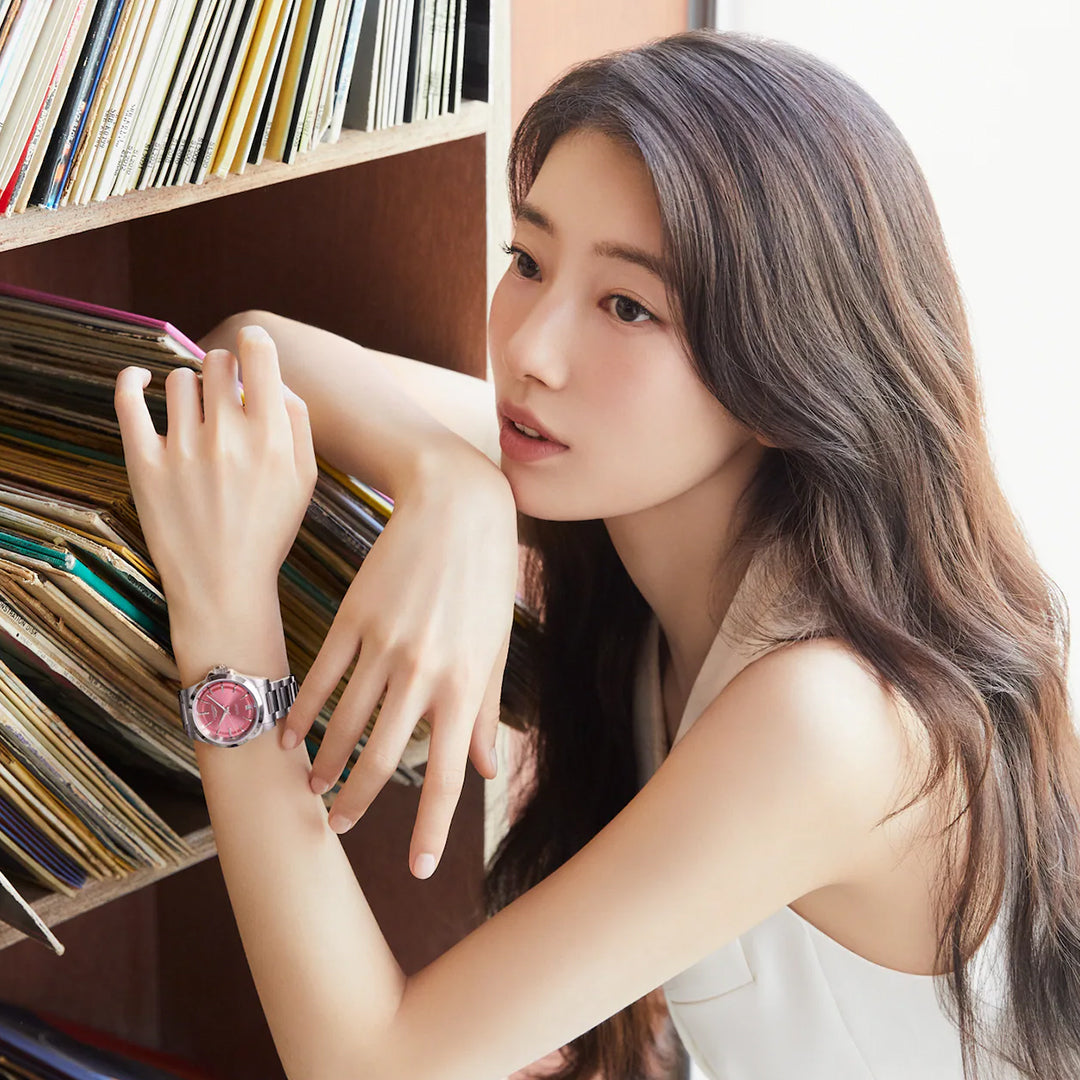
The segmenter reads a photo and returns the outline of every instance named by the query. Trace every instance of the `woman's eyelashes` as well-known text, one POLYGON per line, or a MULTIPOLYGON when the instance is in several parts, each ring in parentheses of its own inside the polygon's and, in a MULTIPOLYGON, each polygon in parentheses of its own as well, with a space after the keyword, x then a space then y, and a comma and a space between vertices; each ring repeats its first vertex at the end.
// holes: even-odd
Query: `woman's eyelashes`
MULTIPOLYGON (((603 299, 606 310, 613 314, 617 321, 628 325, 659 321, 655 315, 640 302, 624 294, 610 294, 603 299), (613 300, 614 307, 609 306, 613 300)), ((539 272, 539 266, 529 254, 515 245, 504 243, 500 246, 506 255, 514 257, 513 267, 516 274, 526 280, 535 280, 539 272)))
POLYGON ((656 317, 647 309, 643 305, 629 297, 622 294, 613 294, 605 298, 605 303, 615 300, 614 310, 618 321, 630 324, 643 322, 656 321, 656 317), (631 317, 626 318, 622 317, 627 314, 631 317))
POLYGON ((535 261, 524 250, 504 242, 501 246, 505 254, 515 256, 514 263, 515 273, 530 280, 534 273, 538 272, 539 268, 535 261), (529 268, 527 273, 522 261, 527 263, 529 268))

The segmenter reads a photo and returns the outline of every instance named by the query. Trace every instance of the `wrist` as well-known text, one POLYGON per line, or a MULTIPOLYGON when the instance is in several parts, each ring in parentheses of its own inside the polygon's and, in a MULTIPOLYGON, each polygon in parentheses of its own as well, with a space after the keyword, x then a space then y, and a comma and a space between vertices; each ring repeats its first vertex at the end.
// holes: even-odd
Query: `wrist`
POLYGON ((445 435, 426 440, 417 446, 398 484, 400 498, 407 500, 438 490, 444 490, 448 484, 468 486, 470 493, 474 492, 477 486, 486 487, 494 493, 503 495, 513 504, 513 496, 509 483, 499 467, 479 449, 457 434, 446 430, 445 435))
POLYGON ((280 608, 277 596, 254 592, 241 599, 195 607, 169 609, 171 645, 182 686, 188 686, 200 681, 212 667, 222 664, 246 674, 280 679, 289 673, 280 608))

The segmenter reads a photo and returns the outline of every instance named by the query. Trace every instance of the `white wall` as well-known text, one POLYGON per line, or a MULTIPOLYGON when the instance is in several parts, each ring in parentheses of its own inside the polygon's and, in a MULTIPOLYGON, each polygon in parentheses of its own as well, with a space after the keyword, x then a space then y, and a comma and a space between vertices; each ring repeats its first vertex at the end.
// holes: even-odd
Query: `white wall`
MULTIPOLYGON (((1045 570, 1063 590, 1072 615, 1074 638, 1080 637, 1080 360, 1074 318, 1080 310, 1080 237, 1077 172, 1077 5, 1069 0, 1033 0, 1017 7, 987 0, 719 0, 714 18, 717 26, 785 40, 832 62, 860 83, 892 117, 911 146, 927 178, 963 292, 984 391, 989 438, 998 476, 1045 570)), ((1073 645, 1070 680, 1075 716, 1080 710, 1080 651, 1073 645)))

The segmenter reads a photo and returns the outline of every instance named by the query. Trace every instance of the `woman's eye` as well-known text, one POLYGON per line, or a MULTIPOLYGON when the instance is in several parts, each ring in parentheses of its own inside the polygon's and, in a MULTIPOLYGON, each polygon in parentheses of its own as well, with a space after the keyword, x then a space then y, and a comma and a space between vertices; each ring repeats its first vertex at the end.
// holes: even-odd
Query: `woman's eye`
POLYGON ((641 304, 624 295, 614 295, 608 300, 615 300, 614 311, 619 321, 631 323, 650 321, 655 317, 641 304))
POLYGON ((533 277, 540 269, 531 256, 518 247, 503 243, 502 248, 505 254, 515 256, 515 270, 519 275, 528 279, 533 277))

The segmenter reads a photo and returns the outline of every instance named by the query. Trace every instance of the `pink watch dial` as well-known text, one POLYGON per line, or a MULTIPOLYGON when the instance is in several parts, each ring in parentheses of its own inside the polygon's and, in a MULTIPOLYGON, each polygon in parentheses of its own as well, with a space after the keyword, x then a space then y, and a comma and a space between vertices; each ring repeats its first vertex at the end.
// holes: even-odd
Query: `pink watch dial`
POLYGON ((234 741, 244 736, 258 720, 258 706, 255 697, 245 686, 230 679, 214 680, 200 691, 193 702, 192 713, 195 725, 204 736, 217 741, 234 741))

